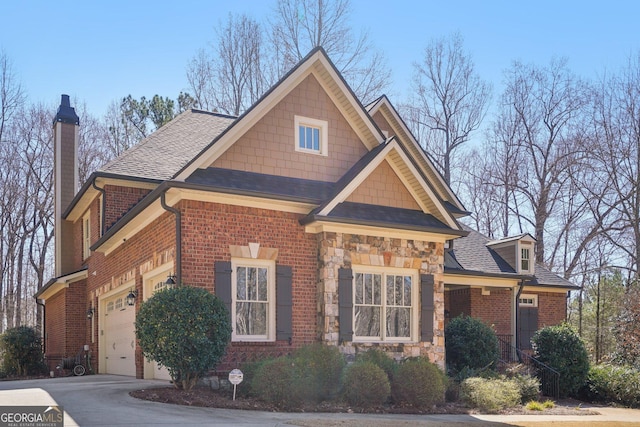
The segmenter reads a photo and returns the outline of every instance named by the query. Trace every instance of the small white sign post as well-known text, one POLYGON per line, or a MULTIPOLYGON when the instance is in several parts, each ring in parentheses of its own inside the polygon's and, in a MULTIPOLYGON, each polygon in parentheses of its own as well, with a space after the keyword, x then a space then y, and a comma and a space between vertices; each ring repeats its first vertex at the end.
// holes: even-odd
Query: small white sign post
POLYGON ((233 401, 235 401, 236 393, 236 386, 242 382, 243 380, 243 372, 238 369, 233 369, 229 374, 229 382, 234 385, 233 396, 233 401))

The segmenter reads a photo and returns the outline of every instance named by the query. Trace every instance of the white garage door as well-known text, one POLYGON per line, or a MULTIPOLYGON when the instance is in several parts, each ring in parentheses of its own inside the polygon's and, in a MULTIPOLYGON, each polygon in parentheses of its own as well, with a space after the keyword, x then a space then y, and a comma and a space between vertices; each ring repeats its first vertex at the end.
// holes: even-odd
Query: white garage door
MULTIPOLYGON (((153 378, 156 379, 167 380, 171 381, 171 377, 167 368, 159 365, 157 362, 152 362, 153 368, 153 378)), ((151 280, 152 286, 152 292, 154 293, 160 291, 166 287, 165 279, 168 274, 163 274, 151 280)))
POLYGON ((128 306, 125 301, 126 292, 106 300, 104 327, 105 359, 106 367, 105 372, 111 374, 134 376, 136 375, 135 361, 135 330, 134 326, 135 314, 135 306, 128 306))

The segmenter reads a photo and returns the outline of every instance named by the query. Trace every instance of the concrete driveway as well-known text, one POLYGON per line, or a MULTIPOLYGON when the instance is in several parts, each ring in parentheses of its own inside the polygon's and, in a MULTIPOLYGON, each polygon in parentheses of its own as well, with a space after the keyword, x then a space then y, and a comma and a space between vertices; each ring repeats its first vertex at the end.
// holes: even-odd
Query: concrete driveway
POLYGON ((551 423, 557 426, 614 425, 640 425, 640 410, 608 409, 598 416, 582 416, 556 417, 535 415, 529 416, 502 416, 436 415, 405 415, 286 413, 248 411, 180 406, 137 400, 128 395, 129 391, 151 387, 167 385, 166 381, 148 380, 139 380, 129 377, 106 375, 92 375, 92 376, 0 382, 0 405, 59 405, 65 408, 65 426, 271 426, 299 425, 306 426, 364 426, 368 427, 397 426, 470 426, 541 425, 551 423))

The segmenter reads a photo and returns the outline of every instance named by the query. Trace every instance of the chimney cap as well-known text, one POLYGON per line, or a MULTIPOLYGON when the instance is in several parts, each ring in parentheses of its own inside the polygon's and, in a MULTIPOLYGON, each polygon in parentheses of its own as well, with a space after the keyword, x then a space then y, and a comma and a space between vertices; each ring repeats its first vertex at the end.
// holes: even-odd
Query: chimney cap
POLYGON ((70 106, 70 97, 66 94, 61 94, 61 102, 56 115, 54 119, 54 123, 59 122, 72 124, 79 125, 79 118, 76 113, 74 108, 70 106))

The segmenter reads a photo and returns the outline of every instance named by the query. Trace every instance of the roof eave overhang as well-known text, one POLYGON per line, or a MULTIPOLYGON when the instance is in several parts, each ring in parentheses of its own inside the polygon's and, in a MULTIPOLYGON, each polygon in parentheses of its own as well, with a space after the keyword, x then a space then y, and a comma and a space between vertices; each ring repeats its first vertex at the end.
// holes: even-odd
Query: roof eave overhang
POLYGON ((317 207, 320 201, 312 198, 296 197, 254 191, 240 190, 197 184, 188 183, 181 181, 165 181, 144 198, 112 227, 92 246, 91 250, 108 254, 160 216, 166 211, 161 207, 160 198, 162 194, 166 192, 166 203, 170 206, 174 205, 181 200, 195 200, 216 202, 290 212, 305 215, 317 207))
POLYGON ((103 186, 108 184, 140 187, 145 188, 153 189, 163 181, 160 180, 102 172, 97 171, 93 173, 85 182, 73 199, 68 207, 63 214, 63 219, 71 221, 75 221, 81 217, 95 197, 100 193, 95 187, 94 184, 103 186))
POLYGON ((50 280, 47 284, 37 291, 34 297, 37 300, 41 300, 45 301, 55 295, 62 290, 68 288, 70 284, 80 280, 86 279, 88 276, 88 271, 85 267, 84 269, 56 278, 50 280))
POLYGON ((571 284, 565 285, 550 284, 538 283, 536 278, 533 276, 508 273, 495 273, 472 270, 464 270, 452 269, 445 267, 444 271, 445 277, 445 283, 447 283, 446 277, 472 277, 482 279, 492 278, 503 279, 508 279, 516 281, 524 285, 525 290, 546 290, 580 290, 579 286, 571 284))
POLYGON ((301 225, 305 226, 305 232, 316 234, 320 232, 340 232, 354 234, 360 234, 383 237, 393 237, 418 240, 442 242, 465 235, 466 231, 429 227, 413 226, 405 224, 391 224, 380 221, 365 221, 347 218, 339 218, 316 215, 310 215, 300 220, 301 225))

